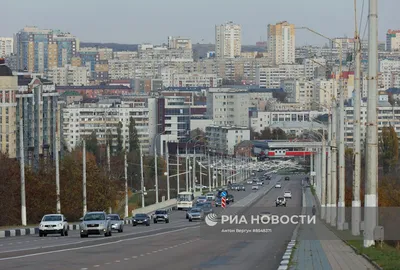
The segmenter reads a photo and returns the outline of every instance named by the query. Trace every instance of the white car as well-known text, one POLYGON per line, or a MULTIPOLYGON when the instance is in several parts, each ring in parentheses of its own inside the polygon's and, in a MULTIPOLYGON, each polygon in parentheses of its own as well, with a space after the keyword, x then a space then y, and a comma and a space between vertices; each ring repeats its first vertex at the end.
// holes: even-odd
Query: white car
POLYGON ((284 194, 284 198, 292 198, 292 195, 290 191, 285 191, 284 194))
POLYGON ((275 186, 275 188, 281 188, 281 183, 276 183, 275 186))
POLYGON ((264 182, 262 181, 257 181, 257 183, 255 184, 262 186, 260 185, 264 185, 264 182))
POLYGON ((253 180, 249 180, 248 179, 247 184, 252 184, 253 182, 253 180))
POLYGON ((259 190, 259 186, 257 185, 253 185, 252 188, 252 190, 259 190))
POLYGON ((39 235, 40 237, 47 236, 47 234, 59 234, 62 236, 68 236, 68 234, 69 226, 66 217, 61 214, 50 214, 43 216, 39 226, 39 235))
POLYGON ((206 196, 207 201, 211 201, 215 200, 215 196, 214 193, 207 193, 206 196))

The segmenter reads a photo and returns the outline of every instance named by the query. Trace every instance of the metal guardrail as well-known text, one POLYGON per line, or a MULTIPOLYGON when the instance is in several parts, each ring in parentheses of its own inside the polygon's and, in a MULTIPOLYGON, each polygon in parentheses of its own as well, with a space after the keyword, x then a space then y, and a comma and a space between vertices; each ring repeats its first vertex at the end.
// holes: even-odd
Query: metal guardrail
POLYGON ((271 148, 280 148, 287 147, 292 148, 290 147, 297 148, 315 148, 320 147, 322 146, 322 142, 293 142, 288 141, 284 142, 268 142, 268 147, 271 148))

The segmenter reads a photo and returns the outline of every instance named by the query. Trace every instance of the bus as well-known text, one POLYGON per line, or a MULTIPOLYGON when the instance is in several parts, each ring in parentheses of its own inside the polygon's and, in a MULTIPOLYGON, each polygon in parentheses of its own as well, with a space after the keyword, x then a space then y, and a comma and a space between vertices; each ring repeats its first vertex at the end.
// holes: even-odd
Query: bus
POLYGON ((180 192, 179 194, 178 192, 177 203, 177 209, 180 210, 186 210, 192 208, 194 203, 194 194, 191 192, 180 192))

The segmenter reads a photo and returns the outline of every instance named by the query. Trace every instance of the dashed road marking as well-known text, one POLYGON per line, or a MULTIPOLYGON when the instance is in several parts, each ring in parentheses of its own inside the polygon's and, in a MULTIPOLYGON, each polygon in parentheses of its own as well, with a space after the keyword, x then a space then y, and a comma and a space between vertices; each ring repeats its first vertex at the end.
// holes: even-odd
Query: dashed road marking
POLYGON ((100 267, 100 265, 95 265, 92 267, 96 268, 100 267))

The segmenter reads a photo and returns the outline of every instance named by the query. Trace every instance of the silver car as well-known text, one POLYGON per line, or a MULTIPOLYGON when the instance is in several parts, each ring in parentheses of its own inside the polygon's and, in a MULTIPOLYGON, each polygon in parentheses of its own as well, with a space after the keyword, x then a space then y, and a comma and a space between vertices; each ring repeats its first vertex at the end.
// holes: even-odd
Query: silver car
POLYGON ((124 232, 123 231, 124 224, 124 220, 120 218, 121 217, 117 214, 109 214, 108 217, 110 219, 111 225, 112 230, 115 230, 119 232, 120 233, 124 232))
POLYGON ((188 216, 189 222, 192 222, 194 220, 203 220, 204 218, 204 211, 200 208, 193 208, 189 211, 188 216))
POLYGON ((108 218, 106 213, 104 212, 87 212, 84 217, 79 220, 81 220, 80 227, 80 234, 81 238, 85 238, 89 236, 90 235, 99 235, 104 234, 105 237, 110 236, 112 235, 112 231, 110 218, 108 218))

